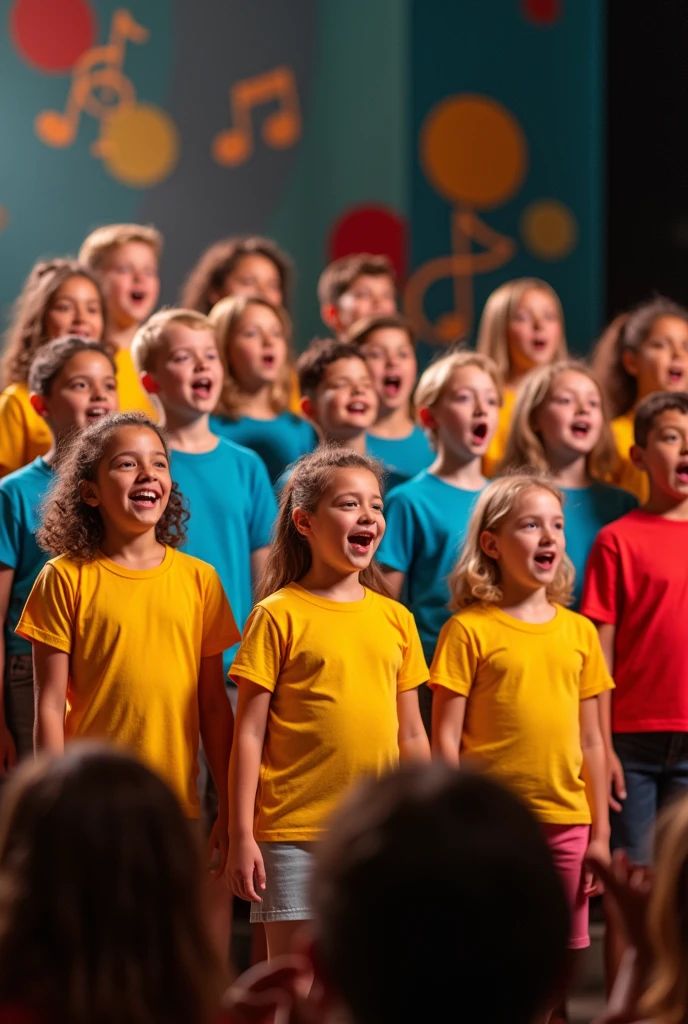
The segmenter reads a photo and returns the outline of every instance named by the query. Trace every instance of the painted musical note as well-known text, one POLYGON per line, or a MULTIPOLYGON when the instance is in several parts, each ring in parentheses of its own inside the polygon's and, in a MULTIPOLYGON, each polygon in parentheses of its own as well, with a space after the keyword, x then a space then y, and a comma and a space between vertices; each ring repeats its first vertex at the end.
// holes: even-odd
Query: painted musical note
POLYGON ((301 119, 296 82, 292 69, 282 66, 260 75, 237 82, 230 88, 230 103, 233 127, 222 131, 216 135, 212 145, 212 154, 217 163, 223 166, 237 166, 245 162, 251 156, 254 146, 254 133, 252 115, 253 109, 275 99, 279 104, 279 109, 267 117, 262 128, 262 138, 271 148, 282 149, 294 145, 301 135, 301 119))

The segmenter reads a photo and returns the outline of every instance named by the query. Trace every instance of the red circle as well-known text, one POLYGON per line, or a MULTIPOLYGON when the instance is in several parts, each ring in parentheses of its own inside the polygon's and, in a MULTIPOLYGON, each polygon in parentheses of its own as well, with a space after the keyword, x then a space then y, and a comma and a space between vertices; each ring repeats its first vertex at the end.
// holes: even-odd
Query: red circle
POLYGON ((558 20, 562 13, 562 7, 561 0, 523 0, 522 7, 524 16, 530 20, 540 25, 548 25, 558 20))
POLYGON ((10 32, 15 47, 26 62, 44 72, 53 73, 63 73, 69 71, 77 60, 96 40, 96 26, 95 13, 87 0, 17 0, 10 13, 10 32))
POLYGON ((387 207, 376 205, 361 205, 349 209, 342 214, 332 226, 328 240, 328 256, 330 261, 356 253, 369 253, 375 255, 387 255, 393 264, 400 284, 405 279, 407 264, 406 237, 407 232, 405 219, 397 212, 387 207))

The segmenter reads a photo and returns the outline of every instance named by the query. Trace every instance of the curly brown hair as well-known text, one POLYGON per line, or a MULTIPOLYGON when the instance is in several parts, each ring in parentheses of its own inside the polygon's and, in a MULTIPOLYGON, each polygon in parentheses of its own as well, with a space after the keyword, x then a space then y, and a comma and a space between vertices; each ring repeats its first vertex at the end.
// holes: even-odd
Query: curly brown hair
MULTIPOLYGON (((42 505, 42 523, 35 536, 39 546, 53 556, 64 554, 79 562, 93 561, 97 557, 104 534, 104 525, 99 509, 86 503, 82 497, 81 486, 84 481, 94 481, 106 447, 116 432, 122 428, 135 426, 153 431, 159 438, 169 461, 169 448, 162 430, 142 413, 131 412, 112 414, 90 426, 74 437, 61 462, 57 481, 42 505)), ((177 484, 173 482, 167 506, 156 526, 156 538, 161 543, 176 548, 186 539, 185 525, 189 518, 189 513, 177 484)))
POLYGON ((37 350, 51 339, 46 335, 45 319, 55 293, 71 277, 84 277, 93 284, 99 296, 104 327, 101 340, 106 336, 106 306, 99 280, 89 268, 71 259, 54 259, 35 263, 15 304, 10 325, 6 333, 2 367, 2 388, 14 383, 26 383, 31 362, 37 350))
POLYGON ((259 236, 240 236, 216 242, 203 253, 189 274, 182 288, 180 306, 184 308, 196 310, 207 315, 215 303, 209 298, 212 290, 221 294, 227 276, 232 273, 243 258, 253 255, 260 255, 271 261, 276 267, 279 274, 283 307, 288 308, 293 279, 293 265, 291 259, 272 240, 259 236))

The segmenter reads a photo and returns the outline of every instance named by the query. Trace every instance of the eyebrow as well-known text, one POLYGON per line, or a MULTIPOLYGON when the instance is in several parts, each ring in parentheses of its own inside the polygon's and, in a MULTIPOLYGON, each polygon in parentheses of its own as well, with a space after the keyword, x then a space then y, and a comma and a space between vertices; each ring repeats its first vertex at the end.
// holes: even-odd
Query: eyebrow
MULTIPOLYGON (((125 451, 119 452, 111 458, 111 463, 116 459, 127 455, 138 459, 141 453, 134 451, 129 450, 125 451)), ((165 452, 157 450, 149 454, 156 456, 161 456, 166 459, 168 458, 165 452)))
MULTIPOLYGON (((335 495, 335 500, 340 500, 345 497, 353 497, 359 499, 362 497, 361 492, 348 491, 350 492, 342 492, 335 495)), ((378 494, 372 495, 372 499, 382 501, 382 497, 378 494)))

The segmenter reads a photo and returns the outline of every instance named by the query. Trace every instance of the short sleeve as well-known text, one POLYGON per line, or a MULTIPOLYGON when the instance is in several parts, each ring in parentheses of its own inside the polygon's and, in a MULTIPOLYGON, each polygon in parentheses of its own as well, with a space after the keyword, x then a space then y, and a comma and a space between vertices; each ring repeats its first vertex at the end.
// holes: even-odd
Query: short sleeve
POLYGON ((22 532, 20 528, 20 524, 13 501, 7 490, 0 486, 0 564, 12 569, 16 569, 20 558, 22 532))
POLYGON ((234 681, 239 683, 241 679, 246 679, 273 692, 280 674, 286 647, 284 639, 272 615, 263 607, 258 605, 253 611, 246 624, 243 640, 238 650, 229 674, 234 681))
POLYGON ((252 512, 249 527, 249 539, 251 552, 264 547, 270 544, 272 531, 277 515, 277 505, 271 481, 264 463, 257 455, 252 462, 252 470, 250 507, 252 512))
POLYGON ((599 537, 594 543, 586 566, 580 612, 591 620, 605 624, 616 624, 620 616, 619 569, 619 556, 614 546, 599 537))
POLYGON ((30 641, 37 641, 56 648, 66 653, 72 651, 76 610, 76 592, 73 582, 67 578, 51 563, 44 566, 29 595, 16 630, 17 634, 30 641))
POLYGON ((408 573, 413 561, 415 534, 415 519, 411 504, 404 495, 393 490, 388 497, 384 513, 386 529, 376 554, 377 561, 393 570, 408 573))
POLYGON ((27 428, 26 420, 21 403, 15 395, 4 393, 0 395, 0 475, 5 475, 22 467, 27 460, 25 456, 27 428))
POLYGON ((445 623, 441 630, 430 670, 430 688, 434 689, 440 686, 459 694, 468 697, 478 668, 478 657, 470 637, 461 623, 458 616, 454 616, 445 623))
POLYGON ((226 651, 240 640, 241 635, 238 629, 230 606, 218 574, 213 569, 207 579, 204 596, 203 627, 201 650, 201 657, 209 657, 226 651))
POLYGON ((597 696, 606 691, 614 688, 614 683, 610 675, 606 664, 597 632, 592 623, 588 623, 587 636, 589 647, 584 662, 580 680, 580 699, 583 700, 597 696))
POLYGON ((397 691, 401 692, 416 688, 428 681, 429 673, 425 659, 419 634, 413 615, 409 611, 406 632, 407 634, 401 669, 398 676, 397 691))

